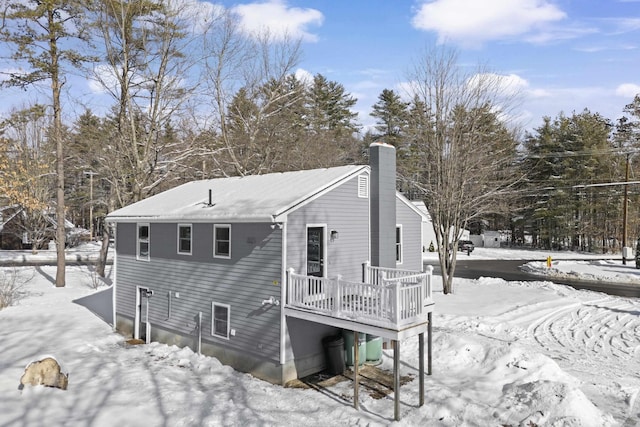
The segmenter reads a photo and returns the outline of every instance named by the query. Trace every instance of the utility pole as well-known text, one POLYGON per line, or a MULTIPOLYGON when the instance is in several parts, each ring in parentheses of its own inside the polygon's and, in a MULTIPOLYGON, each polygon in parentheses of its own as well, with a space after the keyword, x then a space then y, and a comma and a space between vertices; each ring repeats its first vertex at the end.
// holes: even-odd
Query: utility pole
POLYGON ((626 266, 626 254, 625 252, 627 244, 627 224, 628 202, 628 192, 629 170, 630 155, 628 152, 626 155, 625 182, 624 186, 623 207, 623 220, 622 253, 622 264, 626 266))
POLYGON ((97 174, 96 172, 90 171, 83 171, 83 175, 88 175, 90 178, 90 204, 89 208, 90 218, 90 238, 92 242, 94 237, 93 212, 93 176, 97 174))

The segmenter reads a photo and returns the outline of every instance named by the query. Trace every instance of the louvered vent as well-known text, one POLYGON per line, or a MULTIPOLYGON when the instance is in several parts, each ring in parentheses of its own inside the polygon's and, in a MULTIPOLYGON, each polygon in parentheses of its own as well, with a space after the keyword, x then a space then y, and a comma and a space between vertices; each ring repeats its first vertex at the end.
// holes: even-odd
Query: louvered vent
POLYGON ((358 197, 363 198, 368 198, 369 196, 369 180, 367 175, 362 175, 358 176, 358 197))

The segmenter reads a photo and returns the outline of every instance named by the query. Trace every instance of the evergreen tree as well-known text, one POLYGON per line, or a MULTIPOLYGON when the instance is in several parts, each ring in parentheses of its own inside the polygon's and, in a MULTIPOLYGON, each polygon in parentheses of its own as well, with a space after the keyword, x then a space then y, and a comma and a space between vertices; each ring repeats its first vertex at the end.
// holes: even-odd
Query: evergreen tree
POLYGON ((528 134, 524 144, 525 158, 522 165, 528 172, 530 194, 526 217, 530 218, 530 224, 534 245, 549 249, 565 248, 593 250, 597 241, 605 241, 604 233, 615 233, 609 219, 615 219, 618 210, 607 205, 611 195, 616 189, 612 187, 591 187, 592 184, 615 181, 618 159, 610 138, 610 123, 598 114, 586 110, 568 117, 561 113, 553 120, 545 116, 543 125, 536 129, 533 134, 528 134), (609 211, 610 217, 605 216, 609 211))
POLYGON ((335 135, 351 134, 358 130, 358 126, 355 121, 357 114, 350 109, 355 105, 357 100, 350 95, 346 93, 343 85, 336 82, 327 80, 323 75, 318 74, 313 77, 313 82, 309 88, 307 93, 306 100, 308 115, 308 128, 311 133, 320 134, 326 131, 330 131, 335 135))
POLYGON ((409 103, 402 101, 399 95, 392 90, 384 89, 378 98, 377 103, 373 105, 373 112, 369 114, 376 119, 376 126, 377 136, 387 143, 399 147, 405 135, 409 119, 409 103))
POLYGON ((65 181, 63 132, 61 95, 65 79, 64 62, 77 66, 91 59, 72 47, 77 40, 86 40, 85 26, 81 19, 84 15, 86 5, 82 2, 63 0, 30 0, 9 2, 2 16, 3 25, 0 31, 0 38, 11 48, 11 56, 19 66, 24 66, 25 72, 15 72, 11 74, 8 84, 25 88, 39 82, 46 81, 50 82, 51 92, 52 126, 50 137, 55 146, 56 160, 56 223, 57 270, 55 283, 57 287, 65 287, 65 244, 66 240, 65 219, 65 181))

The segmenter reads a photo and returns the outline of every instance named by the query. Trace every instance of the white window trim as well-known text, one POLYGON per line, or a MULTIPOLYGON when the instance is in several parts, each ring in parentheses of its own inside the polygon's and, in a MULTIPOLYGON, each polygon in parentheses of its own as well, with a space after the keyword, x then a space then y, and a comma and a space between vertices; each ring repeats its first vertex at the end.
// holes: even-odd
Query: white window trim
POLYGON ((232 237, 232 230, 230 224, 215 224, 213 232, 213 258, 231 259, 232 249, 231 245, 232 237), (217 249, 217 235, 216 230, 220 228, 228 228, 229 232, 229 251, 228 255, 220 255, 216 253, 217 249))
POLYGON ((230 323, 230 316, 231 310, 230 305, 216 302, 212 300, 211 307, 211 335, 215 337, 224 339, 229 340, 230 338, 230 332, 231 328, 230 323), (227 326, 226 337, 215 333, 215 306, 227 308, 227 326))
POLYGON ((358 197, 361 198, 368 198, 369 196, 369 176, 364 174, 358 176, 358 197))
POLYGON ((400 239, 399 243, 396 239, 395 245, 396 253, 396 264, 403 264, 403 228, 402 224, 397 224, 396 227, 396 237, 398 233, 398 228, 399 230, 400 239), (398 260, 398 245, 399 247, 399 254, 400 256, 398 260))
POLYGON ((136 259, 143 261, 150 261, 150 246, 151 248, 150 239, 150 223, 136 223, 136 259), (147 237, 146 241, 147 245, 147 256, 141 256, 140 251, 140 243, 145 241, 140 239, 140 227, 144 227, 145 225, 148 229, 147 237))
POLYGON ((177 253, 181 255, 191 255, 192 253, 193 241, 193 229, 192 224, 187 224, 181 223, 183 224, 177 224, 177 253), (190 234, 189 241, 190 239, 189 252, 181 251, 181 247, 180 242, 181 242, 180 229, 184 227, 188 227, 190 230, 190 234))

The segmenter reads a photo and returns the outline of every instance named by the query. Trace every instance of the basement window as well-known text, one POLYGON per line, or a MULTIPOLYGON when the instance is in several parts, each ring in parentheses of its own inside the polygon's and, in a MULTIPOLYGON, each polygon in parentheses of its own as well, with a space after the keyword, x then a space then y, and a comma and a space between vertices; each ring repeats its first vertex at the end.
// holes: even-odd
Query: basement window
POLYGON ((229 339, 230 325, 230 306, 226 304, 222 304, 214 302, 212 302, 212 318, 211 335, 219 337, 229 339))
POLYGON ((138 260, 149 261, 150 243, 150 237, 149 232, 150 228, 149 224, 137 224, 137 249, 136 256, 138 260))

